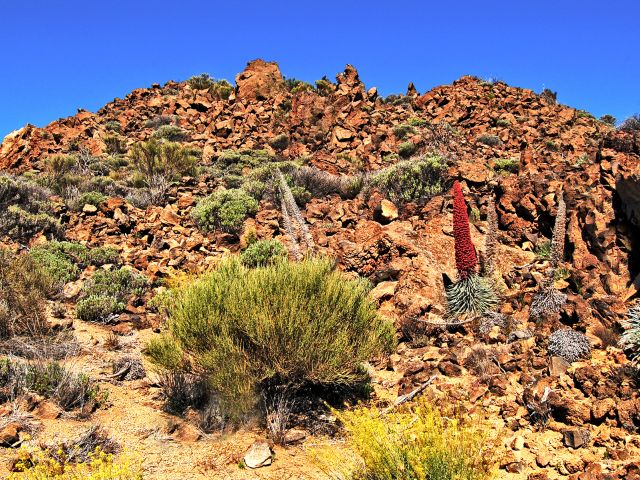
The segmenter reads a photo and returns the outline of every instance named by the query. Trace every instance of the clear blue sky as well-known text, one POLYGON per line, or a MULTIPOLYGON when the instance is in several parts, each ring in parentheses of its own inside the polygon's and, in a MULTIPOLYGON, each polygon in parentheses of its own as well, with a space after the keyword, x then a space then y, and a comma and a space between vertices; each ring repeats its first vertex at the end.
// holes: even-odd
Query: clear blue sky
POLYGON ((232 80, 250 59, 261 58, 278 62, 284 75, 312 82, 326 74, 332 79, 349 62, 356 67, 367 86, 377 86, 382 94, 405 92, 408 81, 413 81, 420 93, 468 74, 499 78, 512 85, 540 90, 545 87, 558 91, 558 101, 599 115, 610 113, 621 119, 640 111, 640 7, 637 0, 473 1, 288 1, 268 0, 235 2, 199 1, 44 0, 14 1, 0 0, 0 137, 28 122, 41 126, 83 108, 94 111, 115 97, 122 97, 133 89, 171 80, 182 80, 201 72, 232 80))

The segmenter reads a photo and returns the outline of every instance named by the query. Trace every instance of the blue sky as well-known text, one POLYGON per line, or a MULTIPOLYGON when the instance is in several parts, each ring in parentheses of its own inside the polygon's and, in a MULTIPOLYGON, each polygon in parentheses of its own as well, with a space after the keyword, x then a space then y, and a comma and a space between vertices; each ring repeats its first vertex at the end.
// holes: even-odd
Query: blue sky
POLYGON ((284 75, 312 82, 326 74, 331 79, 349 63, 353 64, 368 87, 377 86, 383 95, 404 92, 409 81, 413 81, 421 93, 466 74, 499 78, 512 85, 541 91, 545 86, 557 92, 559 102, 587 110, 598 116, 609 112, 620 120, 640 111, 640 6, 637 1, 547 0, 534 1, 354 1, 209 1, 33 0, 21 2, 0 0, 0 74, 0 137, 28 122, 42 126, 60 117, 73 115, 78 107, 94 111, 115 97, 122 97, 133 89, 206 72, 217 78, 232 79, 254 57, 278 62, 284 75))

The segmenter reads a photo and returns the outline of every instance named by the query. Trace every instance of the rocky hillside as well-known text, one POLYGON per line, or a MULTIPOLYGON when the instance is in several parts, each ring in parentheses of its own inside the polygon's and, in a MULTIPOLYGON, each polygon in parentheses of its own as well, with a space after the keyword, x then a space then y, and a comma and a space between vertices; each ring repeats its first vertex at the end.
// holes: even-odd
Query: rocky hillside
MULTIPOLYGON (((129 382, 106 379, 109 362, 125 353, 138 355, 145 343, 162 329, 163 317, 150 299, 179 274, 203 272, 224 255, 241 251, 254 235, 293 247, 278 200, 267 194, 258 196, 259 208, 239 229, 202 229, 193 210, 201 198, 221 189, 242 186, 262 167, 272 162, 313 173, 296 195, 316 249, 337 259, 340 270, 370 279, 379 311, 395 322, 399 343, 395 354, 371 367, 375 390, 372 402, 382 403, 413 391, 435 376, 427 388, 439 392, 498 423, 504 431, 499 478, 640 479, 640 403, 637 372, 617 343, 622 321, 640 286, 637 227, 640 216, 640 133, 623 131, 532 91, 468 76, 420 95, 410 83, 406 95, 383 98, 362 83, 351 65, 332 82, 324 78, 314 86, 284 78, 276 64, 255 60, 235 78, 235 87, 203 77, 138 89, 92 113, 85 110, 40 129, 29 125, 8 135, 0 146, 0 169, 13 178, 48 179, 52 205, 49 214, 59 222, 58 232, 36 227, 27 235, 6 234, 0 243, 17 252, 55 237, 90 247, 113 247, 122 263, 147 278, 150 288, 126 300, 126 308, 104 326, 78 319, 74 310, 84 285, 98 267, 81 265, 78 277, 69 280, 48 307, 63 306, 57 323, 76 333, 81 348, 74 362, 101 378, 113 401, 93 414, 94 421, 113 429, 124 419, 122 438, 145 456, 148 478, 316 478, 317 473, 306 459, 306 449, 317 440, 314 429, 298 429, 303 440, 294 446, 277 448, 276 462, 252 475, 237 469, 237 459, 262 431, 239 431, 230 438, 202 437, 189 418, 165 414, 154 374, 129 382), (495 198, 498 222, 498 271, 502 287, 500 310, 509 323, 486 329, 471 323, 451 328, 441 326, 446 316, 445 286, 456 278, 450 188, 455 179, 461 182, 471 217, 471 236, 479 252, 484 245, 490 196, 495 198), (560 313, 540 323, 530 319, 529 306, 544 277, 560 192, 567 203, 566 247, 555 286, 568 296, 560 313), (198 165, 159 186, 140 166, 129 161, 135 145, 163 135, 193 155, 198 165), (391 176, 386 186, 408 181, 394 166, 436 157, 444 163, 430 194, 407 196, 373 182, 371 187, 345 194, 338 188, 321 190, 320 181, 365 181, 385 171, 391 176), (564 327, 585 333, 592 350, 589 358, 571 363, 547 352, 549 334, 564 327), (120 352, 109 350, 106 341, 115 335, 124 346, 120 352), (541 424, 534 416, 542 408, 548 418, 541 424), (68 169, 60 159, 72 157, 76 163, 68 169)), ((43 439, 80 430, 77 422, 32 405, 29 412, 43 424, 43 439)), ((13 458, 9 448, 1 456, 13 458)))

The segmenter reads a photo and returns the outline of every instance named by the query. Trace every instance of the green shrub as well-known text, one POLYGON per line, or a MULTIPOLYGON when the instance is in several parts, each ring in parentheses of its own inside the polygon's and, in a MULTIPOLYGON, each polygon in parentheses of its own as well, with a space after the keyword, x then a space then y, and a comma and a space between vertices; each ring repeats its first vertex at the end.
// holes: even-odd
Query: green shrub
POLYGON ((72 409, 98 405, 103 399, 99 386, 86 375, 73 373, 57 362, 41 362, 29 363, 7 359, 1 359, 0 366, 0 396, 3 396, 2 401, 17 399, 25 393, 30 392, 52 399, 67 411, 72 409))
POLYGON ((429 122, 426 120, 421 118, 415 117, 413 117, 409 119, 408 124, 414 127, 421 127, 426 126, 429 122))
POLYGON ((391 324, 378 315, 374 304, 367 296, 370 286, 367 281, 347 279, 335 269, 332 261, 324 259, 309 259, 298 263, 278 262, 262 268, 246 269, 236 256, 220 263, 218 268, 176 292, 174 304, 169 308, 168 332, 148 345, 147 351, 153 364, 167 371, 202 372, 212 390, 220 396, 221 408, 237 418, 254 408, 256 397, 262 389, 280 385, 295 388, 310 384, 352 387, 366 378, 360 362, 391 349, 394 342, 394 330, 391 324))
POLYGON ((510 126, 510 124, 509 120, 502 118, 500 118, 496 120, 496 126, 499 127, 506 127, 510 126))
POLYGON ((187 133, 181 128, 177 126, 173 125, 162 125, 155 130, 151 136, 151 138, 156 139, 161 139, 173 142, 178 142, 186 140, 188 137, 187 133))
POLYGON ((90 295, 79 300, 76 305, 76 315, 78 319, 89 322, 102 323, 108 323, 112 321, 115 316, 124 310, 125 304, 113 296, 99 295, 90 295))
POLYGON ((434 156, 432 157, 425 157, 415 160, 402 161, 371 175, 366 182, 368 191, 374 188, 380 191, 392 201, 402 203, 425 200, 444 191, 446 164, 441 157, 434 156))
POLYGON ((0 210, 2 214, 0 218, 0 235, 6 235, 17 241, 26 241, 39 232, 56 237, 62 235, 62 228, 58 220, 53 217, 53 207, 48 198, 52 192, 30 181, 20 177, 16 177, 0 174, 0 210))
POLYGON ((121 154, 126 153, 127 149, 127 142, 125 138, 118 134, 113 134, 111 135, 107 135, 104 137, 105 149, 106 153, 110 155, 117 155, 121 154))
POLYGON ((106 122, 105 127, 106 130, 118 133, 121 133, 121 127, 122 129, 120 122, 115 120, 110 121, 106 122))
POLYGON ((257 180, 246 180, 242 185, 242 189, 254 198, 259 201, 263 196, 267 188, 266 184, 264 182, 257 180))
POLYGON ((602 122, 611 126, 615 126, 616 122, 617 121, 615 117, 609 114, 604 114, 606 115, 602 115, 599 120, 602 122))
POLYGON ((303 187, 299 186, 291 186, 291 192, 295 200, 297 205, 302 207, 311 200, 312 194, 308 190, 303 187))
POLYGON ((247 247, 241 255, 241 261, 243 265, 249 268, 253 268, 266 266, 283 259, 287 257, 287 251, 283 245, 277 240, 261 240, 254 242, 247 247))
POLYGON ((480 135, 477 139, 478 142, 489 146, 496 146, 501 144, 502 143, 500 139, 495 135, 488 135, 484 134, 486 135, 480 135))
POLYGON ((188 175, 193 175, 196 169, 198 158, 194 151, 190 148, 184 147, 177 143, 152 139, 146 142, 134 144, 129 152, 129 156, 137 169, 144 177, 147 184, 152 183, 153 177, 162 176, 172 179, 177 176, 188 175))
POLYGON ((92 205, 97 207, 98 206, 109 198, 108 196, 100 192, 94 191, 90 191, 82 194, 76 199, 71 203, 75 210, 81 210, 87 204, 92 205))
POLYGON ((47 248, 48 243, 42 246, 36 246, 31 249, 30 255, 36 263, 49 277, 54 287, 59 289, 67 283, 76 280, 79 276, 80 272, 78 266, 71 262, 67 256, 59 252, 53 251, 47 248))
POLYGON ((406 124, 403 124, 393 127, 393 133, 397 139, 402 139, 406 138, 409 134, 411 134, 415 133, 415 129, 410 125, 406 124))
POLYGON ((404 142, 398 145, 398 153, 401 157, 406 158, 407 158, 411 156, 416 152, 417 148, 417 147, 414 143, 407 141, 409 142, 404 142))
POLYGON ((228 150, 221 153, 217 158, 217 162, 222 169, 227 173, 241 175, 244 168, 254 168, 273 161, 276 159, 265 150, 242 150, 236 151, 232 150, 228 150))
POLYGON ((0 338, 5 339, 20 335, 40 336, 49 332, 49 328, 46 318, 45 297, 52 289, 50 277, 44 273, 40 267, 31 256, 25 254, 15 255, 6 250, 0 248, 0 338))
POLYGON ((439 410, 422 397, 415 404, 385 415, 374 408, 361 407, 349 412, 334 412, 344 427, 346 434, 346 444, 339 446, 329 445, 317 451, 317 460, 323 470, 332 478, 346 480, 488 480, 495 477, 497 440, 490 436, 494 428, 481 422, 468 420, 452 409, 439 410))
POLYGON ((226 79, 222 79, 215 82, 209 89, 209 91, 213 97, 222 100, 227 100, 230 96, 234 89, 233 85, 231 85, 226 79))
POLYGON ((218 229, 229 232, 238 232, 242 227, 244 220, 248 217, 256 214, 259 206, 257 200, 241 189, 229 189, 215 192, 211 195, 201 200, 194 208, 192 214, 195 221, 202 230, 207 231, 218 229))
POLYGON ((494 167, 493 167, 495 171, 500 172, 517 173, 519 169, 520 163, 519 159, 515 158, 499 158, 494 160, 494 167))
POLYGON ((282 150, 286 149, 289 145, 289 139, 288 135, 283 133, 278 135, 269 141, 269 145, 276 150, 282 150))
POLYGON ((214 84, 215 80, 207 73, 201 73, 203 74, 193 76, 186 81, 192 89, 198 90, 202 90, 209 89, 214 84))
POLYGON ((144 276, 127 268, 122 268, 115 270, 97 270, 91 278, 87 281, 83 287, 83 292, 88 295, 114 297, 120 300, 123 300, 133 295, 141 295, 147 286, 148 282, 144 276))

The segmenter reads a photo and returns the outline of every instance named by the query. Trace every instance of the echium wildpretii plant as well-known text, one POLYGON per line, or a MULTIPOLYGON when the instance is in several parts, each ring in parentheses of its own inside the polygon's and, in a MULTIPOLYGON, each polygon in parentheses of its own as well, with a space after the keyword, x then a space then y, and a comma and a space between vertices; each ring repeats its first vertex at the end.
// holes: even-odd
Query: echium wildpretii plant
POLYGON ((476 251, 471 238, 467 208, 460 184, 457 180, 453 187, 453 228, 456 266, 458 275, 457 281, 446 289, 446 293, 449 316, 454 318, 463 315, 480 315, 486 313, 497 304, 497 298, 490 283, 476 273, 478 262, 476 251))
POLYGON ((313 238, 305 221, 297 205, 290 188, 282 172, 279 169, 276 173, 278 178, 281 207, 285 229, 290 239, 291 253, 296 260, 300 260, 303 256, 300 246, 302 242, 305 254, 312 254, 314 250, 314 243, 313 238))
POLYGON ((632 359, 636 362, 640 362, 640 302, 627 311, 626 319, 622 323, 624 328, 624 332, 621 337, 619 343, 622 348, 629 351, 632 355, 632 359))
POLYGON ((496 272, 496 259, 498 240, 497 242, 498 220, 494 197, 490 195, 487 212, 487 233, 485 239, 484 273, 486 276, 491 277, 496 272))
POLYGON ((557 270, 564 257, 564 250, 566 230, 566 204, 563 197, 563 191, 559 193, 557 212, 553 232, 551 246, 551 255, 550 262, 543 281, 533 299, 530 309, 530 318, 537 320, 548 314, 559 312, 565 304, 567 299, 566 295, 555 288, 554 283, 557 270))

